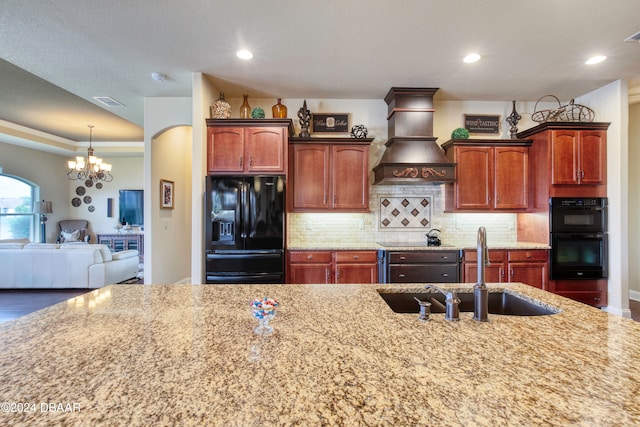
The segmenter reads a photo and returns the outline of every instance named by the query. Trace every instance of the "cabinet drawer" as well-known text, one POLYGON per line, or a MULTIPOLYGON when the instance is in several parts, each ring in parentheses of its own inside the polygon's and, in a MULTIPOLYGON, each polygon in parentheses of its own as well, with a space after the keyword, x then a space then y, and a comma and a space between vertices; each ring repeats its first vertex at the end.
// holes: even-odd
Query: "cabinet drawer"
POLYGON ((608 302, 607 297, 607 293, 603 292, 555 292, 556 294, 576 301, 596 307, 602 307, 606 306, 608 302))
POLYGON ((407 251, 389 252, 389 264, 422 263, 443 263, 447 264, 452 263, 458 263, 459 255, 459 251, 445 251, 435 250, 431 251, 407 251))
POLYGON ((607 284, 606 280, 554 280, 550 282, 551 284, 551 291, 560 293, 561 292, 586 291, 605 291, 607 288, 607 284))
POLYGON ((336 251, 335 256, 336 262, 341 263, 359 263, 361 262, 366 263, 377 262, 377 255, 375 251, 336 251))
POLYGON ((389 268, 389 275, 390 283, 455 283, 459 282, 459 269, 457 264, 453 265, 391 265, 389 268))
POLYGON ((331 251, 289 251, 289 263, 331 263, 331 251))
POLYGON ((510 250, 508 254, 508 258, 510 262, 515 261, 539 261, 546 262, 548 259, 548 251, 544 250, 510 250))
MULTIPOLYGON (((489 255, 489 261, 492 263, 501 263, 505 261, 506 255, 506 251, 502 250, 490 250, 488 251, 489 255)), ((464 262, 477 262, 477 250, 464 250, 464 262)))

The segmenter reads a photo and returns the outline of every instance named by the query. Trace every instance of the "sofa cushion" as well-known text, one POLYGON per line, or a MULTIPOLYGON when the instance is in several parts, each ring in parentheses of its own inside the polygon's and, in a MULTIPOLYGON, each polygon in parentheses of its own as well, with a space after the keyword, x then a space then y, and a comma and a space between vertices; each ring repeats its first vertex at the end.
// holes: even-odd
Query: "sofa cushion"
POLYGON ((138 251, 136 250, 126 250, 124 251, 116 252, 112 254, 112 259, 115 260, 124 259, 138 256, 138 251))
POLYGON ((30 240, 27 238, 22 238, 18 239, 0 239, 0 243, 20 243, 25 244, 30 243, 30 240))
POLYGON ((59 249, 60 245, 55 243, 29 243, 25 245, 24 244, 23 249, 40 249, 44 250, 59 249))
POLYGON ((113 260, 112 255, 110 250, 108 246, 101 244, 75 243, 67 243, 60 245, 60 249, 65 250, 73 250, 77 249, 79 250, 94 249, 98 249, 102 259, 97 261, 108 262, 113 260))
POLYGON ((0 242, 0 250, 5 249, 22 249, 25 244, 26 243, 13 242, 15 243, 7 242, 0 242))

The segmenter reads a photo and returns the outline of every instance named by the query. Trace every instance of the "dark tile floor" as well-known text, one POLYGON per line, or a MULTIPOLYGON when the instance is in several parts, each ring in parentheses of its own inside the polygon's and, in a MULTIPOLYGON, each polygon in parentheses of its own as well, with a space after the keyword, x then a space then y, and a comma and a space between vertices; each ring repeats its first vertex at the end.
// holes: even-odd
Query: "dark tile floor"
POLYGON ((19 290, 9 289, 11 290, 3 289, 0 292, 0 323, 11 320, 52 305, 91 291, 90 289, 65 289, 45 290, 25 289, 19 290))
POLYGON ((630 300, 629 303, 632 319, 636 321, 640 322, 640 301, 638 301, 630 300))

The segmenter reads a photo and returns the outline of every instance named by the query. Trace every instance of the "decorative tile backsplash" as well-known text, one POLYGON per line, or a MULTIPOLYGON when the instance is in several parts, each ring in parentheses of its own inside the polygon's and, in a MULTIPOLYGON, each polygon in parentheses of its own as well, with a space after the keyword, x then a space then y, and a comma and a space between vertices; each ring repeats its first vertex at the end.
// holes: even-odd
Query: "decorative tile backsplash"
POLYGON ((475 247, 478 227, 483 226, 487 229, 489 247, 493 242, 506 243, 515 243, 517 239, 517 215, 506 213, 444 213, 444 185, 402 186, 377 185, 370 187, 370 213, 294 213, 288 214, 288 246, 293 247, 352 247, 373 245, 377 242, 424 242, 426 233, 432 228, 439 229, 442 243, 448 245, 475 247))
POLYGON ((431 226, 431 213, 432 199, 430 196, 418 197, 404 197, 384 196, 379 198, 380 202, 379 207, 379 229, 423 229, 431 226))

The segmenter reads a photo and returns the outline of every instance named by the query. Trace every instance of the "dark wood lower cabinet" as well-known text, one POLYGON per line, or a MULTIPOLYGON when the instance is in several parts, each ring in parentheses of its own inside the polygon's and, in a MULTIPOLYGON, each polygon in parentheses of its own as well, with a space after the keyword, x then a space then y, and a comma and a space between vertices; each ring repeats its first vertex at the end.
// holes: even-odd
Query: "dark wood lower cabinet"
POLYGON ((380 266, 380 283, 456 283, 460 281, 460 250, 381 250, 379 254, 380 266))
MULTIPOLYGON (((490 264, 485 268, 485 282, 489 283, 492 282, 521 282, 538 288, 547 290, 549 273, 548 272, 548 250, 489 250, 489 260, 490 264)), ((464 281, 469 283, 477 281, 477 251, 473 250, 464 250, 463 262, 464 281)))
POLYGON ((608 298, 607 291, 608 283, 607 279, 599 279, 597 280, 551 280, 549 286, 549 291, 562 296, 590 305, 596 307, 605 307, 608 303, 608 298))
POLYGON ((377 260, 376 251, 347 251, 317 251, 296 250, 287 252, 287 283, 298 284, 358 283, 377 283, 377 260))

